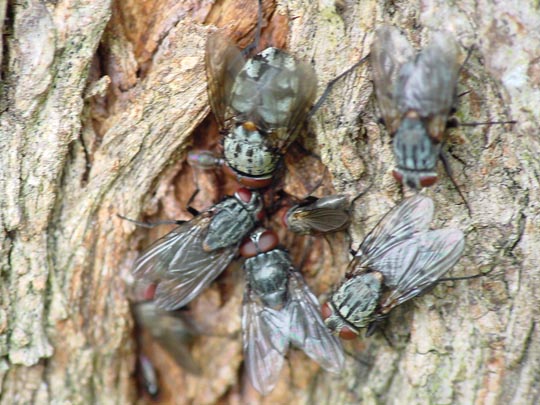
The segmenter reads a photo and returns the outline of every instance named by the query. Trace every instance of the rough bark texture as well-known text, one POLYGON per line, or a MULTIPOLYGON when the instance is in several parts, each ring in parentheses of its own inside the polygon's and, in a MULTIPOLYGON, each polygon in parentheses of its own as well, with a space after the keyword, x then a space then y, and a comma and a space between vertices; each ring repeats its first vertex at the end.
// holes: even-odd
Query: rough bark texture
MULTIPOLYGON (((202 189, 192 205, 201 210, 235 187, 218 173, 195 173, 183 162, 190 145, 213 147, 219 138, 207 107, 204 44, 213 24, 228 30, 230 36, 244 46, 251 40, 257 12, 256 1, 92 0, 44 2, 44 0, 0 1, 0 17, 7 13, 3 25, 0 136, 0 403, 125 403, 137 400, 133 328, 124 280, 140 250, 169 229, 141 230, 115 216, 119 213, 132 218, 187 218, 186 205, 197 184, 202 189)), ((422 45, 431 30, 443 27, 453 32, 464 50, 475 46, 460 76, 458 118, 463 122, 516 119, 517 125, 464 127, 451 131, 450 162, 455 178, 471 207, 471 216, 440 166, 440 184, 425 192, 437 202, 436 226, 455 226, 467 232, 466 254, 450 274, 458 276, 490 273, 479 279, 441 284, 430 293, 393 311, 385 330, 392 346, 379 334, 347 344, 347 365, 341 377, 324 373, 301 352, 292 350, 277 388, 264 400, 248 384, 243 373, 240 331, 242 276, 239 269, 230 269, 191 306, 190 315, 203 333, 191 345, 191 354, 203 369, 198 377, 185 372, 154 344, 145 350, 160 368, 163 402, 178 403, 508 403, 531 404, 540 402, 539 266, 540 262, 539 145, 540 97, 540 10, 535 2, 443 1, 306 1, 265 2, 264 42, 283 47, 301 59, 312 61, 319 78, 319 95, 327 82, 367 54, 375 27, 385 22, 401 26, 415 44, 422 45)), ((301 142, 321 159, 330 173, 298 147, 289 160, 286 191, 303 197, 322 175, 326 179, 317 195, 335 191, 353 196, 366 192, 356 205, 352 232, 355 243, 405 194, 390 176, 393 160, 388 134, 378 125, 368 66, 362 66, 336 85, 322 109, 315 116, 301 142)), ((337 235, 326 241, 283 237, 297 264, 309 252, 302 270, 313 289, 322 299, 342 277, 349 259, 347 238, 337 235)))

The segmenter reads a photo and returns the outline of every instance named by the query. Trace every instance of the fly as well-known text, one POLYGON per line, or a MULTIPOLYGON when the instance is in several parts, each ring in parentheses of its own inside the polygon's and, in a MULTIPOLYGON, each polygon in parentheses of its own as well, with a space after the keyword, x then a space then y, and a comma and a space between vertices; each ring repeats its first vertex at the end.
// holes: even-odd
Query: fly
POLYGON ((459 51, 457 42, 447 33, 435 32, 429 45, 419 52, 415 51, 403 34, 396 27, 386 26, 378 29, 371 47, 371 62, 376 95, 381 113, 388 131, 393 138, 393 146, 396 164, 393 174, 397 181, 416 189, 433 185, 437 180, 436 164, 441 154, 441 147, 445 140, 445 132, 449 116, 455 100, 458 75, 460 67, 458 60, 459 51))
POLYGON ((428 230, 434 211, 433 201, 427 197, 418 195, 407 199, 387 213, 363 241, 350 264, 346 278, 332 294, 322 310, 325 323, 331 331, 344 339, 352 339, 358 335, 361 328, 368 327, 369 335, 377 322, 385 318, 393 308, 429 290, 454 266, 461 256, 464 248, 464 235, 460 230, 448 228, 436 230, 428 230))
MULTIPOLYGON (((282 155, 296 136, 309 111, 315 97, 317 80, 313 68, 308 64, 299 61, 284 51, 273 47, 267 48, 253 57, 246 60, 239 49, 220 34, 214 34, 208 38, 206 49, 206 61, 209 99, 212 110, 224 135, 223 143, 224 153, 223 159, 225 171, 247 187, 256 188, 265 187, 272 183, 272 175, 276 170, 282 155)), ((196 165, 202 154, 196 152, 190 159, 196 165)), ((215 157, 214 164, 218 165, 222 161, 215 157)), ((212 160, 205 157, 204 165, 212 160)))
POLYGON ((146 340, 143 334, 143 330, 147 331, 158 345, 163 349, 175 360, 178 365, 191 374, 200 374, 200 367, 190 353, 190 346, 198 332, 189 320, 181 311, 166 311, 158 309, 153 300, 155 292, 155 285, 129 278, 125 281, 129 287, 128 291, 136 327, 135 330, 140 352, 138 356, 138 375, 141 385, 149 396, 154 399, 160 398, 160 387, 158 373, 150 358, 144 354, 146 340))
POLYGON ((229 197, 200 214, 191 220, 182 224, 150 246, 135 264, 133 274, 135 278, 156 283, 155 302, 162 309, 173 310, 184 306, 197 296, 228 266, 237 253, 242 240, 256 225, 263 215, 262 199, 257 192, 242 188, 237 191, 233 197, 229 197))
POLYGON ((348 197, 341 195, 331 195, 321 198, 309 197, 304 201, 288 209, 283 212, 282 221, 287 228, 293 232, 304 235, 313 234, 324 234, 339 231, 345 229, 348 225, 350 221, 348 197))
POLYGON ((340 372, 344 363, 343 349, 338 339, 329 333, 321 317, 318 301, 304 281, 300 273, 295 269, 287 252, 277 247, 279 237, 271 230, 258 230, 251 235, 249 240, 244 243, 241 249, 241 255, 247 258, 244 265, 247 282, 243 306, 242 322, 244 355, 247 373, 253 386, 262 394, 266 395, 275 387, 284 362, 284 358, 291 344, 301 349, 310 357, 327 370, 336 373, 340 372))

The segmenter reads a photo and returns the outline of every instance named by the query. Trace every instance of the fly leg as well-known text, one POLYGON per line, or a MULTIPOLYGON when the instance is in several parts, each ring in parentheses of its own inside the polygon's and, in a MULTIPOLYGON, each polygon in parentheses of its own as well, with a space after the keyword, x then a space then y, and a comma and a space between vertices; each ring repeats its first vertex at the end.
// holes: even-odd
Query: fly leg
POLYGON ((463 123, 459 122, 457 118, 453 117, 449 119, 447 123, 446 128, 469 127, 488 125, 503 125, 508 124, 512 125, 517 123, 517 121, 515 120, 492 121, 478 122, 473 122, 463 123))
POLYGON ((471 217, 472 213, 471 208, 466 198, 462 192, 461 189, 455 180, 452 173, 448 158, 445 153, 441 150, 440 157, 440 159, 443 164, 443 166, 448 177, 457 191, 464 203, 467 208, 469 216, 471 217))
POLYGON ((385 330, 381 325, 381 324, 386 317, 387 316, 383 316, 383 317, 378 318, 369 324, 366 333, 366 337, 370 337, 371 336, 377 331, 379 331, 389 346, 393 348, 395 347, 394 345, 388 336, 385 332, 385 330))
POLYGON ((258 48, 260 41, 261 33, 262 29, 263 9, 263 5, 262 0, 258 0, 258 13, 257 24, 255 33, 255 37, 252 43, 242 50, 242 56, 247 57, 251 53, 258 48))
MULTIPOLYGON (((187 221, 179 220, 165 220, 153 222, 149 222, 139 221, 132 219, 126 217, 120 214, 115 214, 117 215, 117 217, 135 224, 135 225, 146 228, 153 228, 157 226, 164 225, 180 225, 186 222, 187 221)), ((188 209, 193 216, 193 212, 190 209, 194 210, 190 206, 188 209)), ((198 216, 198 213, 195 209, 195 211, 198 216)))
POLYGON ((187 161, 189 165, 193 168, 193 181, 195 185, 195 189, 194 191, 188 200, 186 204, 189 208, 195 198, 200 191, 199 184, 197 176, 197 170, 213 170, 218 168, 223 165, 223 159, 216 156, 213 152, 206 150, 195 150, 188 153, 187 161))
POLYGON ((324 169, 322 174, 320 178, 314 186, 307 194, 303 199, 304 200, 305 200, 311 197, 312 195, 323 183, 327 173, 328 173, 328 167, 324 165, 324 169))
POLYGON ((370 54, 368 54, 348 69, 329 82, 326 87, 323 93, 319 99, 311 109, 308 114, 307 118, 309 119, 314 115, 324 102, 332 90, 335 84, 350 73, 363 64, 368 60, 370 54))
POLYGON ((448 281, 458 281, 474 279, 483 277, 487 276, 488 273, 480 273, 475 275, 467 276, 456 277, 442 278, 438 280, 437 279, 437 283, 448 281))

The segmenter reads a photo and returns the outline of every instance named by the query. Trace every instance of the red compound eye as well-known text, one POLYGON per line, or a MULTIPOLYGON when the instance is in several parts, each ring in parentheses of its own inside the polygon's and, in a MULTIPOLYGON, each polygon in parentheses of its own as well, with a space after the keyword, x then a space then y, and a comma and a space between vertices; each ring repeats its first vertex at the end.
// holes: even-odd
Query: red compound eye
POLYGON ((328 302, 327 302, 323 304, 321 310, 323 320, 325 320, 333 314, 333 311, 328 302))
MULTIPOLYGON (((339 332, 339 337, 344 340, 350 340, 354 339, 358 336, 356 332, 348 326, 343 326, 339 332)), ((327 302, 322 306, 321 311, 323 320, 325 320, 330 317, 333 313, 333 312, 332 308, 328 302, 327 302)))
POLYGON ((425 176, 421 176, 419 181, 421 186, 424 187, 429 187, 435 184, 438 180, 438 176, 436 175, 429 175, 425 176))
POLYGON ((236 194, 237 198, 246 203, 250 202, 251 200, 252 192, 249 190, 245 188, 241 188, 237 190, 235 194, 236 194))
POLYGON ((340 330, 339 335, 339 337, 344 340, 352 340, 358 337, 358 336, 352 329, 347 326, 345 326, 340 330))
POLYGON ((279 240, 277 235, 274 231, 270 230, 265 230, 259 237, 257 243, 250 238, 243 243, 240 248, 240 255, 246 258, 253 257, 260 253, 264 253, 272 250, 278 246, 279 240))
POLYGON ((401 185, 403 181, 403 175, 402 173, 395 169, 392 172, 393 176, 397 182, 398 181, 401 185))
POLYGON ((154 298, 156 289, 156 285, 154 284, 150 284, 144 291, 143 296, 144 300, 151 300, 154 298))

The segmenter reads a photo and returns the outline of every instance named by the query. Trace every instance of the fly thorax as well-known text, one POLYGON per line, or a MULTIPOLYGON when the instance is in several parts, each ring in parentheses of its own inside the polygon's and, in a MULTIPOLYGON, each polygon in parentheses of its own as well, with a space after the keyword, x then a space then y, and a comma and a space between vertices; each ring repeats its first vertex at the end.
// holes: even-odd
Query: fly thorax
POLYGON ((257 215, 262 211, 262 202, 258 193, 252 192, 250 200, 246 202, 236 197, 230 197, 217 204, 214 208, 214 214, 212 220, 209 225, 208 231, 203 243, 204 249, 208 251, 212 251, 217 249, 234 245, 240 242, 249 232, 255 225, 257 221, 257 215))
POLYGON ((397 166, 401 169, 415 171, 433 171, 436 165, 439 156, 441 145, 430 138, 426 130, 424 123, 418 118, 411 118, 405 117, 402 121, 395 135, 393 142, 397 166))
POLYGON ((288 270, 292 265, 289 257, 287 253, 279 249, 275 249, 265 253, 261 253, 254 257, 246 259, 244 266, 247 274, 248 281, 252 289, 262 301, 265 306, 275 309, 279 309, 283 306, 287 299, 288 283, 288 270))
POLYGON ((230 167, 236 171, 242 174, 254 176, 260 176, 267 175, 275 171, 278 162, 280 158, 280 154, 269 145, 266 134, 257 129, 253 130, 246 129, 245 125, 238 125, 224 138, 224 156, 225 160, 230 167))
POLYGON ((332 296, 331 300, 334 311, 342 317, 348 323, 359 329, 367 326, 373 319, 373 314, 378 304, 381 292, 381 277, 379 273, 375 272, 368 272, 352 278, 344 282, 332 296))

